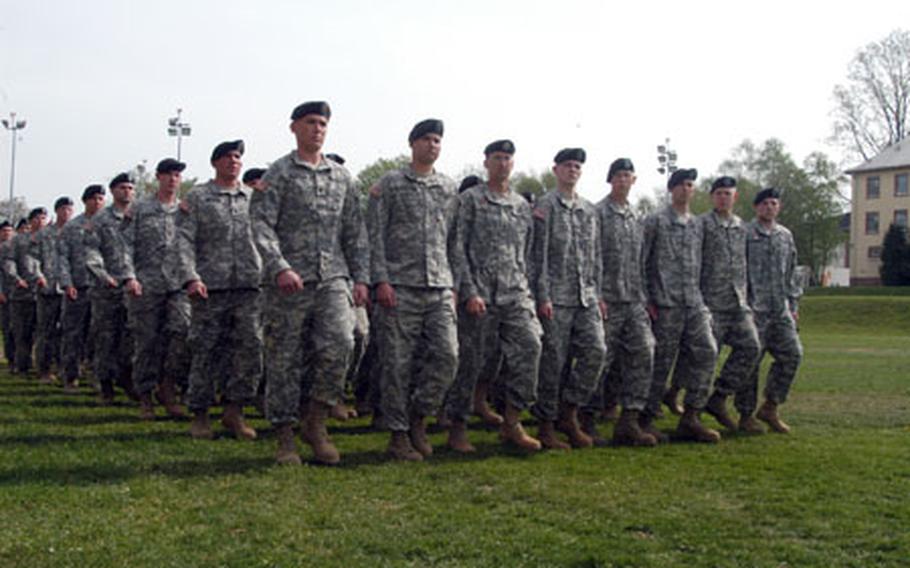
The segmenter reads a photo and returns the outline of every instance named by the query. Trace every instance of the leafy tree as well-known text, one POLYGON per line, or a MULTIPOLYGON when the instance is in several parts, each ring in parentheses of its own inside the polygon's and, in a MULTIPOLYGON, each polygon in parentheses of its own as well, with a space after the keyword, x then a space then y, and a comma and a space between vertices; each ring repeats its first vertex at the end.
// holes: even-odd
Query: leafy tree
POLYGON ((11 209, 9 199, 7 199, 0 201, 0 219, 9 219, 14 226, 19 220, 27 216, 30 209, 24 197, 20 196, 13 199, 12 207, 11 209))
POLYGON ((896 224, 891 224, 884 238, 881 259, 880 275, 882 284, 891 286, 910 285, 910 244, 908 240, 907 228, 896 224))
POLYGON ((899 29, 891 32, 888 36, 861 49, 848 66, 846 83, 835 86, 833 94, 835 102, 833 138, 853 156, 868 160, 889 146, 903 139, 910 130, 910 45, 910 32, 899 29))
POLYGON ((402 154, 390 159, 384 158, 380 158, 371 164, 363 168, 356 176, 362 192, 366 194, 373 185, 386 173, 393 170, 401 168, 410 164, 411 158, 406 155, 402 154))

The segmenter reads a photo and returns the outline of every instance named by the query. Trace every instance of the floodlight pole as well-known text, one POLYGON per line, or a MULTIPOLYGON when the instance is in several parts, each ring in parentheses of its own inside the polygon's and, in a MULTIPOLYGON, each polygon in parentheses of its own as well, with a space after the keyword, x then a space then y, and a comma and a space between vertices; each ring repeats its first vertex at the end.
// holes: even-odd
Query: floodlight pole
POLYGON ((659 166, 656 170, 662 174, 666 174, 668 178, 678 169, 677 164, 677 155, 676 151, 672 150, 670 146, 670 139, 666 137, 665 143, 657 146, 658 157, 657 155, 659 166))
POLYGON ((181 119, 182 109, 178 107, 176 117, 172 117, 168 119, 168 135, 177 137, 177 160, 181 160, 182 142, 182 137, 191 135, 191 125, 187 122, 182 122, 181 119))
POLYGON ((9 120, 3 119, 2 122, 3 126, 11 132, 11 154, 10 177, 9 200, 9 221, 14 224, 13 216, 15 212, 14 207, 14 190, 15 170, 17 131, 25 128, 26 124, 25 120, 16 120, 16 112, 10 112, 10 116, 9 120))

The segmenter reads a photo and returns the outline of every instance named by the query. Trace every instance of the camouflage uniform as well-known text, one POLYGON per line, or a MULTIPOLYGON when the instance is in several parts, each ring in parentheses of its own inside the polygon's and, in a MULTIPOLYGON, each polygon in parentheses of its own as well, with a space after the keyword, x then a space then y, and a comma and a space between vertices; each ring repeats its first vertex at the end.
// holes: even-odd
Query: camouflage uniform
POLYGON ((748 265, 748 300, 754 314, 762 349, 761 354, 750 372, 737 390, 735 398, 735 406, 742 416, 750 416, 755 410, 757 402, 760 361, 765 352, 769 352, 774 360, 767 377, 764 395, 766 399, 776 404, 785 402, 803 355, 803 349, 798 334, 793 314, 798 311, 798 301, 802 291, 795 274, 797 255, 794 239, 790 231, 777 223, 769 230, 761 226, 757 220, 747 225, 746 238, 746 253, 748 265))
POLYGON ((379 351, 383 366, 380 382, 382 412, 386 427, 393 431, 408 431, 410 414, 422 417, 436 413, 455 377, 458 353, 456 314, 452 293, 454 282, 449 256, 456 202, 456 189, 453 181, 436 171, 422 177, 408 167, 385 175, 371 192, 368 215, 371 250, 371 277, 374 284, 389 283, 395 291, 397 305, 391 309, 378 305, 376 321, 379 351))
POLYGON ((133 383, 137 394, 149 393, 167 377, 180 384, 185 383, 189 370, 190 360, 186 342, 190 321, 190 304, 177 271, 177 204, 164 204, 154 195, 134 203, 131 210, 132 221, 124 234, 138 282, 142 285, 142 296, 130 297, 128 302, 130 327, 135 343, 133 383))
POLYGON ((15 350, 15 345, 11 320, 11 306, 10 295, 15 283, 6 276, 6 272, 2 267, 6 259, 12 253, 12 238, 0 244, 0 291, 7 297, 7 301, 0 306, 0 329, 2 327, 4 355, 10 368, 14 368, 15 350))
POLYGON ((191 297, 191 320, 188 343, 192 358, 189 377, 188 406, 195 414, 205 411, 215 403, 215 370, 224 372, 223 400, 227 403, 243 404, 253 400, 262 371, 262 331, 260 313, 261 258, 254 244, 249 210, 252 190, 239 184, 236 188, 223 188, 211 180, 192 188, 181 205, 178 214, 178 281, 184 284, 198 280, 207 286, 208 298, 191 297))
MULTIPOLYGON (((535 402, 542 330, 536 315, 528 284, 528 267, 533 237, 533 223, 530 207, 526 200, 511 190, 505 196, 494 192, 485 184, 480 184, 465 191, 459 196, 453 266, 459 291, 459 301, 464 302, 477 295, 486 303, 486 313, 480 317, 466 316, 465 334, 458 338, 464 344, 460 352, 482 345, 485 358, 491 356, 497 340, 504 358, 505 368, 503 386, 505 401, 517 409, 527 409, 535 402)), ((478 358, 461 359, 454 383, 446 398, 446 414, 454 420, 467 421, 471 413, 474 387, 486 361, 478 358)))
POLYGON ((69 287, 77 289, 75 301, 64 295, 61 326, 62 330, 61 362, 63 377, 68 383, 78 379, 80 372, 80 364, 85 358, 90 341, 91 304, 89 294, 89 289, 92 283, 92 277, 86 265, 85 233, 90 229, 91 217, 81 214, 65 224, 57 242, 58 252, 60 285, 64 290, 69 287))
POLYGON ((10 305, 11 322, 15 346, 14 363, 17 372, 26 373, 32 368, 32 352, 36 321, 36 296, 37 264, 29 253, 32 239, 31 233, 25 232, 16 235, 12 240, 8 254, 4 259, 4 269, 9 287, 8 301, 10 305), (23 288, 16 285, 21 280, 29 286, 23 288))
POLYGON ((686 389, 684 403, 687 407, 699 410, 703 409, 707 401, 717 354, 717 345, 713 335, 711 315, 703 300, 700 288, 702 225, 694 215, 681 216, 668 206, 646 218, 644 225, 643 257, 649 301, 659 311, 652 327, 656 342, 653 376, 646 413, 652 416, 658 412, 669 374, 677 354, 688 359, 687 383, 680 386, 686 389))
MULTIPOLYGON (((610 387, 617 392, 619 402, 624 409, 639 411, 645 410, 652 382, 655 342, 649 317, 645 309, 646 298, 642 263, 643 225, 629 205, 620 205, 606 198, 598 205, 602 258, 601 296, 607 305, 607 320, 605 324, 606 356, 603 371, 609 375, 610 387), (620 372, 610 374, 618 360, 620 372)), ((599 388, 589 410, 602 408, 601 393, 599 388)))
POLYGON ((552 303, 553 319, 542 319, 543 337, 538 379, 537 401, 532 409, 533 415, 544 421, 554 422, 558 418, 560 401, 576 407, 588 402, 600 378, 605 354, 604 329, 598 301, 601 284, 602 258, 597 211, 591 203, 579 196, 569 200, 556 189, 538 200, 534 212, 534 235, 532 279, 537 305, 552 303), (562 373, 568 362, 573 372, 562 373))
POLYGON ((112 387, 115 383, 131 387, 133 341, 129 330, 124 283, 135 276, 124 235, 131 221, 130 216, 111 204, 95 214, 88 225, 85 233, 86 267, 93 277, 90 294, 95 345, 94 350, 94 373, 106 395, 112 394, 112 387), (113 279, 115 286, 109 286, 109 279, 113 279))
POLYGON ((354 316, 350 280, 363 283, 368 282, 368 248, 358 191, 349 172, 333 161, 322 159, 316 167, 300 160, 294 151, 273 163, 264 177, 268 188, 254 194, 251 206, 256 245, 262 255, 266 288, 266 326, 270 328, 266 398, 267 417, 275 425, 297 422, 304 370, 313 381, 308 390, 310 398, 331 406, 338 402, 343 394, 345 376, 353 351, 354 316), (304 283, 303 290, 292 294, 284 294, 276 286, 276 276, 288 269, 294 270, 304 283))
POLYGON ((36 349, 38 372, 43 375, 51 372, 52 366, 60 362, 62 291, 59 282, 59 266, 58 243, 62 228, 50 224, 36 234, 29 253, 34 257, 37 268, 36 277, 45 279, 47 285, 37 292, 37 334, 36 349))

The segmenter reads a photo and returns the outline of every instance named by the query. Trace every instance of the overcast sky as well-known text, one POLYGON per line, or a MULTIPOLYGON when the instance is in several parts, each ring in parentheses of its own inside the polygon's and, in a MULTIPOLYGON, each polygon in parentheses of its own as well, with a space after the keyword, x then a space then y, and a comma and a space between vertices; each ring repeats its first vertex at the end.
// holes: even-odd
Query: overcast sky
MULTIPOLYGON (((265 164, 288 152, 294 144, 287 121, 294 105, 307 100, 327 100, 334 110, 325 149, 341 154, 354 174, 374 160, 408 152, 406 137, 413 123, 428 116, 444 119, 446 129, 439 169, 454 177, 482 160, 482 148, 493 139, 507 137, 516 142, 516 170, 547 170, 558 148, 582 145, 589 153, 580 189, 593 200, 607 192, 604 177, 610 161, 621 156, 631 157, 639 174, 638 194, 649 194, 664 181, 657 171, 656 146, 668 136, 683 165, 709 175, 741 140, 780 137, 798 160, 819 149, 839 160, 840 154, 829 145, 833 85, 844 80, 847 65, 858 49, 910 21, 910 2, 814 3, 791 1, 738 2, 458 1, 231 1, 0 0, 0 116, 15 111, 28 122, 17 143, 16 195, 25 195, 30 206, 51 204, 59 195, 79 196, 86 184, 105 183, 118 172, 176 154, 176 139, 167 136, 167 120, 180 107, 193 130, 182 146, 187 176, 210 177, 209 155, 216 142, 239 138, 246 140, 245 168, 265 164)), ((0 130, 0 196, 9 196, 10 134, 0 130)))

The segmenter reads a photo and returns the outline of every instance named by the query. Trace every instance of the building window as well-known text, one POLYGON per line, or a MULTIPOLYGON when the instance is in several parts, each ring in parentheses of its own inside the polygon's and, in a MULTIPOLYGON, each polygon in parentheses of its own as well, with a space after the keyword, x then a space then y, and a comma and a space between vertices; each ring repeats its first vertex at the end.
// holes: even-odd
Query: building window
POLYGON ((867 212, 865 218, 865 234, 879 234, 879 212, 867 212))
POLYGON ((880 259, 882 252, 882 246, 869 246, 868 249, 868 258, 873 259, 880 259))
POLYGON ((880 178, 877 176, 871 176, 866 179, 866 199, 878 199, 880 196, 880 178))
POLYGON ((906 227, 908 226, 908 209, 899 209, 894 211, 894 225, 906 227))
POLYGON ((902 197, 910 195, 910 189, 908 189, 908 174, 904 173, 905 174, 899 174, 895 176, 895 187, 894 192, 895 196, 902 197))

